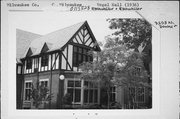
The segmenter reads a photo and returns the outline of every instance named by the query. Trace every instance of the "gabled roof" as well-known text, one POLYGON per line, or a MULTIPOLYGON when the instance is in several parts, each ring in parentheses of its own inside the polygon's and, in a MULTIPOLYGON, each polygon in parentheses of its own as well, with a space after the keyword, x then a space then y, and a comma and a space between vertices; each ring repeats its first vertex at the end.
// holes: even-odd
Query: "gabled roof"
MULTIPOLYGON (((44 36, 36 35, 34 37, 33 33, 31 37, 31 34, 29 34, 30 36, 25 39, 29 38, 28 40, 24 40, 16 44, 20 44, 21 45, 17 47, 24 47, 20 49, 22 50, 24 54, 21 53, 20 57, 19 55, 18 57, 22 59, 28 56, 33 56, 41 54, 39 53, 49 52, 57 50, 63 50, 63 49, 66 45, 74 36, 79 30, 85 26, 86 26, 89 31, 90 35, 91 33, 92 39, 95 43, 96 41, 96 40, 87 22, 88 21, 82 22, 81 22, 71 26, 56 31, 45 35, 44 36)), ((98 51, 100 50, 99 46, 96 46, 96 50, 98 51)), ((18 38, 17 36, 17 41, 19 41, 19 36, 18 38)), ((17 50, 17 53, 21 51, 19 50, 17 50)), ((21 41, 23 39, 21 38, 20 38, 21 41)))
POLYGON ((29 46, 30 47, 37 49, 33 52, 33 55, 37 55, 40 54, 43 47, 46 42, 47 44, 47 46, 50 47, 48 51, 49 52, 60 49, 68 42, 71 38, 80 28, 85 22, 81 22, 81 23, 76 24, 69 27, 64 28, 48 34, 38 38, 35 40, 33 40, 29 46))
POLYGON ((30 43, 35 39, 41 37, 41 35, 25 31, 18 29, 16 29, 16 59, 17 63, 20 63, 21 62, 20 59, 21 58, 24 56, 25 52, 27 52, 29 48, 30 43))

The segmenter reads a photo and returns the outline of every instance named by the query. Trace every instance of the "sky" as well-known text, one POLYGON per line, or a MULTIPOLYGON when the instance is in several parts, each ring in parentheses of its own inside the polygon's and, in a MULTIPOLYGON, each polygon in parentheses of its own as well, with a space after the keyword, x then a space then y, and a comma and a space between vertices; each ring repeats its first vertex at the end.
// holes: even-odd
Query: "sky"
POLYGON ((45 12, 12 12, 8 15, 10 16, 9 22, 10 27, 14 29, 19 29, 23 30, 42 35, 44 35, 63 28, 76 24, 83 21, 87 20, 88 24, 89 24, 92 31, 97 41, 105 42, 104 41, 105 36, 112 34, 115 31, 108 29, 109 23, 105 20, 108 18, 140 18, 140 16, 135 12, 61 12, 47 11, 45 12))

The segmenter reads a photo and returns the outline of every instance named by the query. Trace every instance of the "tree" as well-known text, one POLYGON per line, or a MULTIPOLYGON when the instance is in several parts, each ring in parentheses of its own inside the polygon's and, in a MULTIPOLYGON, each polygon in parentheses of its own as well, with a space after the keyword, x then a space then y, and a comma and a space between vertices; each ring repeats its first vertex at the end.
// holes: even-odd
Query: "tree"
MULTIPOLYGON (((129 49, 139 52, 138 49, 139 48, 145 49, 140 53, 144 56, 141 59, 143 62, 145 69, 147 72, 149 76, 149 80, 150 80, 152 76, 151 71, 149 64, 151 63, 152 59, 152 43, 151 45, 152 37, 152 27, 150 23, 149 23, 144 19, 135 18, 133 19, 120 19, 115 18, 111 19, 107 19, 107 21, 110 23, 109 28, 116 31, 112 34, 107 36, 106 38, 106 42, 105 46, 106 48, 115 46, 123 44, 124 45, 129 49)), ((150 93, 151 94, 152 87, 151 85, 151 81, 145 86, 149 87, 150 93)), ((149 96, 152 98, 152 95, 149 96)))
POLYGON ((106 20, 110 23, 109 28, 112 29, 116 30, 113 34, 106 37, 106 42, 105 47, 111 47, 113 43, 115 45, 122 44, 126 45, 126 47, 134 49, 137 49, 140 45, 145 46, 147 44, 151 43, 152 35, 152 28, 151 24, 150 24, 144 19, 135 18, 133 19, 118 19, 112 18, 114 19, 108 19, 106 20), (111 37, 114 36, 114 38, 111 37))
MULTIPOLYGON (((105 89, 107 93, 108 107, 109 109, 110 103, 110 88, 115 85, 120 86, 130 86, 130 81, 133 82, 129 79, 131 79, 135 77, 130 77, 131 75, 129 74, 133 71, 132 66, 136 66, 143 67, 142 60, 140 59, 141 55, 141 54, 138 53, 128 49, 123 45, 118 45, 120 46, 115 46, 111 48, 106 48, 100 52, 96 53, 91 52, 96 59, 92 62, 87 62, 83 63, 80 67, 82 70, 81 78, 82 78, 85 80, 94 80, 94 81, 99 83, 100 84, 100 88, 104 88, 105 89), (121 78, 124 77, 126 78, 121 78)), ((141 75, 145 76, 145 73, 141 75)))
MULTIPOLYGON (((146 78, 147 80, 148 75, 146 70, 144 66, 143 59, 146 55, 147 54, 140 53, 135 50, 141 45, 146 45, 151 42, 151 26, 149 23, 142 19, 109 19, 107 20, 110 24, 109 28, 112 29, 117 29, 117 31, 113 33, 113 34, 106 37, 106 42, 104 46, 102 51, 97 53, 91 52, 93 56, 93 57, 97 58, 92 62, 87 62, 82 64, 81 66, 82 72, 81 77, 85 80, 94 80, 100 84, 100 87, 105 89, 107 93, 108 107, 109 109, 110 105, 110 88, 114 85, 115 85, 127 88, 134 86, 143 86, 150 87, 152 86, 148 84, 146 78), (142 69, 138 74, 139 75, 134 75, 135 72, 136 74, 136 67, 138 67, 142 69), (118 36, 121 35, 122 37, 118 36)), ((133 108, 134 106, 134 102, 135 98, 134 94, 130 91, 129 96, 130 98, 129 101, 133 108)))
POLYGON ((43 85, 41 84, 40 86, 39 83, 37 83, 36 89, 34 85, 32 87, 31 96, 34 104, 36 108, 40 108, 38 107, 45 102, 47 102, 51 100, 52 94, 49 94, 49 89, 43 85))

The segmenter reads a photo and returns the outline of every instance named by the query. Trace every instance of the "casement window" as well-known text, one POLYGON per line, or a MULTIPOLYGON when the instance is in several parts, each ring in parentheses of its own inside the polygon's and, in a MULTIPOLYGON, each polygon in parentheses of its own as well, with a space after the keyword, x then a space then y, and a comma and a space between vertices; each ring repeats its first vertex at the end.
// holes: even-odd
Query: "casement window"
POLYGON ((92 103, 97 103, 98 101, 98 88, 97 83, 93 83, 92 81, 84 81, 84 98, 83 96, 85 105, 87 102, 87 104, 92 103))
POLYGON ((88 53, 89 51, 89 49, 76 46, 74 46, 73 49, 73 65, 77 67, 78 66, 80 66, 78 65, 84 62, 89 62, 93 61, 93 56, 88 53))
POLYGON ((94 103, 98 103, 98 88, 97 83, 93 83, 92 81, 87 81, 76 79, 68 79, 67 82, 67 91, 66 93, 70 94, 72 103, 75 104, 85 104, 94 103))
POLYGON ((32 67, 32 59, 27 59, 26 69, 31 69, 32 67))
POLYGON ((34 73, 38 72, 38 63, 39 65, 38 60, 39 62, 38 58, 34 58, 34 73))
POLYGON ((26 81, 25 84, 25 99, 26 101, 30 101, 31 97, 32 85, 32 81, 26 81))
POLYGON ((114 86, 110 88, 110 102, 115 102, 116 100, 116 87, 114 86))
POLYGON ((143 87, 131 87, 130 89, 129 87, 129 92, 131 95, 132 96, 135 98, 135 102, 138 103, 144 103, 145 101, 145 88, 143 87))
POLYGON ((67 87, 67 93, 69 93, 70 94, 72 103, 80 103, 81 101, 81 81, 79 80, 68 80, 67 87))
POLYGON ((43 55, 41 61, 41 65, 42 67, 47 66, 48 66, 48 55, 43 55))
POLYGON ((40 79, 39 84, 40 86, 44 86, 44 87, 48 88, 48 85, 49 79, 40 79))

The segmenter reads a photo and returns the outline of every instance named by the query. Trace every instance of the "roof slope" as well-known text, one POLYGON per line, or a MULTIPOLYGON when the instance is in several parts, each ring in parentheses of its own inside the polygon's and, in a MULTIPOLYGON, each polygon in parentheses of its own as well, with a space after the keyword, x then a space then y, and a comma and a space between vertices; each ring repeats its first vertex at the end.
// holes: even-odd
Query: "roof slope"
POLYGON ((36 39, 37 40, 33 40, 29 46, 30 48, 34 48, 36 49, 33 53, 33 55, 37 55, 41 53, 41 49, 42 49, 45 43, 50 44, 51 44, 51 48, 47 51, 49 52, 52 51, 57 50, 64 46, 79 29, 85 22, 80 22, 80 23, 73 25, 69 27, 64 28, 48 34, 36 39))
POLYGON ((16 29, 16 54, 17 62, 21 62, 20 61, 19 59, 23 57, 24 53, 26 52, 29 47, 30 43, 35 39, 41 37, 41 35, 25 31, 18 29, 16 29))

